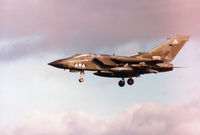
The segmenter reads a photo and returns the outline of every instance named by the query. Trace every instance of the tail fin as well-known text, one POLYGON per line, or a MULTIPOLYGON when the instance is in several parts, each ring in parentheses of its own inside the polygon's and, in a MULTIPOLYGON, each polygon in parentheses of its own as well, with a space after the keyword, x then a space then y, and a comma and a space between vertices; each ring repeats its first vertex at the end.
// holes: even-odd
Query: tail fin
POLYGON ((176 35, 178 36, 174 36, 170 38, 167 38, 167 40, 159 45, 148 52, 149 53, 154 56, 158 56, 165 60, 166 61, 172 61, 183 46, 189 39, 190 36, 180 36, 176 35))

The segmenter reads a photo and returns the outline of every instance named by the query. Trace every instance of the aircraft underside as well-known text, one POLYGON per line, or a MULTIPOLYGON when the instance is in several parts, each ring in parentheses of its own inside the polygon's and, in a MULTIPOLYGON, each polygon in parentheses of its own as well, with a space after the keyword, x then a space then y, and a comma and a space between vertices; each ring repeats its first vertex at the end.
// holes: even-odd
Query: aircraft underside
MULTIPOLYGON (((132 85, 134 84, 134 79, 133 81, 132 77, 138 77, 139 75, 136 76, 136 74, 132 74, 128 73, 130 74, 126 73, 116 73, 106 72, 108 73, 104 72, 95 72, 94 74, 98 76, 107 77, 112 77, 121 78, 123 79, 119 81, 118 84, 121 88, 122 87, 125 85, 125 78, 130 78, 127 80, 127 84, 132 85)), ((81 78, 80 76, 79 82, 83 82, 84 81, 83 76, 84 75, 84 71, 81 71, 80 74, 81 78)))
POLYGON ((122 78, 122 80, 120 80, 118 84, 119 84, 120 87, 123 87, 125 84, 125 78, 129 78, 127 81, 127 82, 129 85, 133 85, 134 83, 134 79, 133 81, 132 77, 138 77, 139 75, 140 74, 130 73, 115 73, 107 71, 100 71, 102 72, 99 71, 97 72, 95 72, 94 75, 105 77, 118 78, 122 78))
POLYGON ((126 78, 133 77, 137 77, 141 74, 131 73, 121 73, 123 72, 119 73, 121 72, 117 73, 116 73, 108 71, 99 71, 92 74, 94 74, 95 75, 104 77, 119 78, 126 78))
MULTIPOLYGON (((147 74, 154 73, 165 72, 173 70, 173 68, 169 67, 171 68, 165 68, 151 69, 135 70, 134 72, 132 71, 126 71, 122 72, 124 71, 116 72, 115 70, 115 72, 107 70, 104 70, 98 71, 92 74, 103 77, 118 78, 123 78, 118 82, 120 83, 118 83, 120 87, 123 87, 125 84, 125 78, 129 78, 127 79, 127 83, 128 85, 132 85, 134 84, 134 80, 131 78, 135 77, 139 77, 142 74, 147 74)), ((79 82, 83 82, 85 80, 81 77, 84 75, 84 71, 80 71, 81 79, 80 77, 79 82)))

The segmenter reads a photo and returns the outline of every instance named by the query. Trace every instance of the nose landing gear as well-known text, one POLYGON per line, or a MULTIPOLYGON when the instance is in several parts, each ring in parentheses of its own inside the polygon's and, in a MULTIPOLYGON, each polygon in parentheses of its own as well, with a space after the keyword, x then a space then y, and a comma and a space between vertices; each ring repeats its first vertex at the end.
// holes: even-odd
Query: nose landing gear
POLYGON ((84 72, 84 71, 81 71, 80 73, 80 77, 79 81, 81 84, 84 80, 83 78, 84 72))
POLYGON ((79 81, 81 83, 85 80, 82 78, 80 78, 79 81))

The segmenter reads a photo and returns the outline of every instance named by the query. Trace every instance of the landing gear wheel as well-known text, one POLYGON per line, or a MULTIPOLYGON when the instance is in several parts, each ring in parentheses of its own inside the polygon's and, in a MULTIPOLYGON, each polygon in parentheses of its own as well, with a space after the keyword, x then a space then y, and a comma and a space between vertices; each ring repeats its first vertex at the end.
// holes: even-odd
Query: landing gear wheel
POLYGON ((120 87, 123 87, 125 85, 125 81, 124 80, 120 80, 118 84, 119 84, 120 87))
POLYGON ((130 77, 127 81, 127 82, 129 85, 133 85, 134 84, 134 80, 131 78, 130 77))
POLYGON ((83 76, 85 74, 84 71, 81 71, 80 74, 80 76, 83 76))
POLYGON ((80 78, 79 81, 81 83, 85 80, 82 78, 80 78))

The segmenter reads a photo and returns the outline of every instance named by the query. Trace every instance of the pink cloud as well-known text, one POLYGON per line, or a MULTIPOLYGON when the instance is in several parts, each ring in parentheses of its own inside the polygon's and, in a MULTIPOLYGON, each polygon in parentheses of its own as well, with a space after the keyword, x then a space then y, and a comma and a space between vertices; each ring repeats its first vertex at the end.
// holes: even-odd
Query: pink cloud
POLYGON ((108 120, 100 120, 96 117, 90 114, 79 111, 72 111, 50 112, 34 112, 27 115, 24 119, 17 123, 8 125, 1 129, 0 132, 1 135, 27 135, 25 134, 34 135, 75 135, 79 134, 86 135, 125 135, 156 135, 160 134, 165 135, 200 135, 200 110, 192 105, 196 102, 185 105, 169 105, 151 102, 140 104, 135 104, 128 108, 123 112, 112 118, 108 120))
POLYGON ((3 128, 0 132, 1 135, 24 135, 28 134, 33 135, 73 135, 80 134, 93 135, 97 133, 97 135, 101 132, 101 128, 103 124, 102 121, 98 121, 94 116, 88 114, 80 111, 76 112, 72 112, 68 111, 69 112, 62 111, 64 112, 35 112, 27 114, 23 120, 15 125, 10 126, 10 125, 3 128))
MULTIPOLYGON (((166 1, 160 1, 154 0, 150 2, 143 0, 139 1, 129 0, 124 1, 116 0, 106 1, 108 0, 87 0, 83 1, 77 0, 72 1, 70 0, 48 0, 48 2, 43 0, 3 0, 0 5, 0 19, 1 17, 0 26, 0 37, 11 38, 25 37, 26 36, 31 37, 37 35, 43 35, 47 38, 35 48, 31 48, 34 55, 39 50, 46 53, 49 52, 55 52, 55 49, 66 52, 67 49, 75 51, 86 51, 97 50, 101 47, 111 48, 132 40, 144 42, 154 39, 153 40, 167 36, 171 36, 175 34, 190 34, 194 36, 198 36, 200 27, 199 28, 200 19, 198 19, 199 7, 198 8, 199 3, 195 0, 186 1, 178 0, 174 1, 170 0, 166 1)), ((13 51, 18 47, 14 49, 11 48, 10 54, 5 56, 9 58, 12 53, 21 55, 21 53, 13 51)), ((23 50, 25 55, 27 54, 28 50, 23 50)), ((2 53, 1 49, 0 53, 2 53)))
POLYGON ((126 110, 126 111, 115 118, 109 123, 110 127, 109 128, 109 133, 122 135, 124 133, 128 134, 145 135, 155 135, 159 134, 168 135, 185 135, 190 134, 194 135, 195 134, 200 133, 200 128, 199 130, 198 126, 200 122, 200 118, 198 117, 200 113, 199 110, 197 112, 191 109, 190 106, 175 106, 167 105, 156 103, 144 103, 146 104, 138 105, 134 105, 126 110), (117 129, 114 127, 118 127, 117 129))

